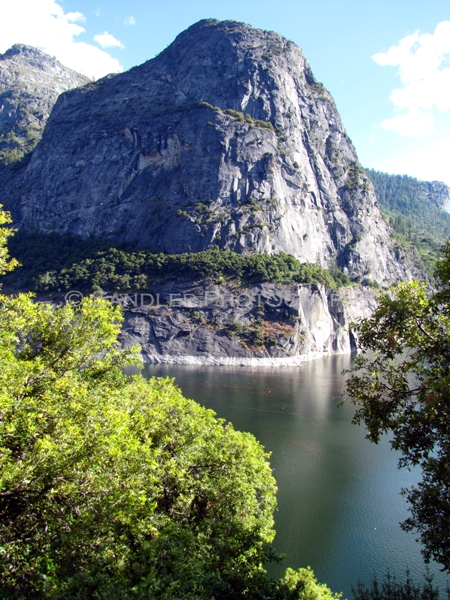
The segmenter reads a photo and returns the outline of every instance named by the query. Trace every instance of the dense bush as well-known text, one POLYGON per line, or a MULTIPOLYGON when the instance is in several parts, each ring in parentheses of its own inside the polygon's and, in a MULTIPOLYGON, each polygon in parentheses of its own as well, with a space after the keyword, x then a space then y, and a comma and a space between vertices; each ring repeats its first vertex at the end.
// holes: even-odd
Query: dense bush
MULTIPOLYGON (((117 349, 122 317, 119 308, 99 299, 85 298, 80 306, 34 302, 30 295, 0 296, 0 598, 96 599, 223 600, 331 600, 340 598, 316 580, 311 569, 287 570, 281 580, 270 579, 263 563, 279 559, 271 547, 276 487, 266 452, 251 434, 236 431, 215 413, 182 396, 171 380, 126 376, 123 367, 140 361, 137 351, 117 349)), ((5 246, 10 231, 1 226, 10 222, 9 215, 0 212, 0 274, 14 268, 5 246)))
MULTIPOLYGON (((258 254, 244 255, 214 247, 206 251, 195 253, 172 254, 154 253, 147 250, 137 250, 130 247, 115 247, 110 243, 93 239, 83 240, 67 235, 50 234, 46 235, 31 235, 19 234, 10 243, 11 252, 24 266, 16 272, 15 279, 20 278, 22 287, 37 292, 60 292, 76 289, 82 291, 101 289, 128 291, 147 290, 155 280, 173 277, 199 281, 206 279, 221 282, 227 279, 246 284, 266 282, 283 283, 318 283, 334 288, 350 283, 348 277, 335 267, 331 272, 315 264, 301 264, 294 256, 284 253, 273 255, 258 254)), ((13 283, 13 276, 9 276, 9 283, 13 283)))

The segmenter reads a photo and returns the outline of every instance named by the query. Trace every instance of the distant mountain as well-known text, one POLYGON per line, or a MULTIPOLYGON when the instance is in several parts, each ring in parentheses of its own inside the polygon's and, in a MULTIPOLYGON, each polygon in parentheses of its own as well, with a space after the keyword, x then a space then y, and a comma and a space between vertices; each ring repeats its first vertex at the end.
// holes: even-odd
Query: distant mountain
POLYGON ((424 218, 428 227, 442 226, 442 233, 446 236, 450 235, 450 217, 446 218, 442 211, 450 213, 450 187, 444 183, 437 181, 429 182, 416 179, 407 175, 391 175, 371 169, 365 169, 374 184, 376 195, 382 208, 391 212, 396 212, 420 224, 424 224, 424 218), (443 223, 435 223, 435 216, 445 219, 443 223))
POLYGON ((422 181, 406 175, 391 175, 371 169, 365 169, 373 183, 378 200, 382 211, 396 232, 398 240, 416 248, 424 262, 425 271, 431 274, 434 268, 434 264, 441 246, 450 239, 450 187, 444 183, 436 181, 430 182, 422 181))
POLYGON ((371 182, 358 162, 357 154, 345 131, 331 95, 315 78, 300 48, 276 33, 262 31, 237 22, 204 20, 180 34, 168 48, 152 60, 125 73, 109 77, 61 95, 54 106, 43 136, 27 165, 0 191, 19 226, 28 231, 69 233, 86 238, 92 236, 169 253, 196 252, 216 246, 245 254, 288 252, 303 262, 339 267, 354 280, 368 277, 384 284, 412 276, 412 265, 404 251, 391 243, 391 230, 380 214, 371 182))
POLYGON ((35 48, 21 44, 17 44, 0 56, 0 165, 11 165, 33 150, 40 139, 51 110, 59 95, 64 91, 83 85, 89 81, 86 77, 65 67, 55 59, 35 48))

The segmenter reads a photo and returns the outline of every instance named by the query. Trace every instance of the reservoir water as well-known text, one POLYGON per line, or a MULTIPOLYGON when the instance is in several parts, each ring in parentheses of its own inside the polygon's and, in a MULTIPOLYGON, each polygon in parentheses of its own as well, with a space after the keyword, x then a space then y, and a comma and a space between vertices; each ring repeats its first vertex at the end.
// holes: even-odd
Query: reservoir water
MULTIPOLYGON (((377 445, 367 442, 364 428, 350 424, 354 409, 349 401, 338 408, 344 386, 343 370, 351 366, 351 357, 335 356, 307 363, 300 367, 273 369, 255 369, 166 365, 147 365, 144 376, 171 376, 186 396, 215 411, 219 416, 231 421, 236 429, 252 432, 271 454, 271 463, 278 486, 278 510, 275 516, 277 533, 274 544, 276 550, 288 555, 280 567, 271 567, 271 574, 278 575, 287 567, 311 566, 319 580, 326 583, 335 591, 342 591, 345 598, 352 599, 351 588, 360 579, 369 584, 375 572, 380 579, 388 570, 399 579, 404 579, 407 567, 417 582, 426 570, 414 534, 402 531, 398 523, 408 516, 406 500, 398 494, 402 488, 409 487, 419 480, 420 471, 397 470, 398 455, 390 449, 389 441, 385 438, 377 445)), ((434 583, 441 588, 441 598, 445 598, 446 578, 435 564, 430 564, 430 572, 434 574, 434 583)))

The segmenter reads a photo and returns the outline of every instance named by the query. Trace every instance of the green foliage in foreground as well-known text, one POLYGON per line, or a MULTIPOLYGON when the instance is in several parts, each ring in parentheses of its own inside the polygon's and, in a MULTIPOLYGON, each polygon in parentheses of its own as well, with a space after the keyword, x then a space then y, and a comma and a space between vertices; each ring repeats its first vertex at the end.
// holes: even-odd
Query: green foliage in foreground
POLYGON ((14 232, 5 226, 11 224, 11 217, 9 213, 1 210, 2 205, 0 205, 0 276, 11 271, 19 265, 16 259, 10 259, 8 249, 6 244, 8 239, 14 232))
POLYGON ((24 267, 16 272, 23 279, 30 290, 38 292, 61 292, 73 289, 88 291, 99 289, 126 291, 149 290, 154 280, 174 277, 195 280, 209 279, 220 282, 229 279, 248 284, 264 282, 285 283, 318 283, 334 288, 351 283, 349 278, 337 268, 328 271, 315 264, 302 264, 294 257, 285 253, 270 256, 262 254, 244 255, 215 247, 203 252, 172 255, 128 248, 115 248, 96 240, 83 240, 66 235, 51 234, 47 235, 29 235, 19 234, 10 244, 11 253, 19 259, 24 267))
MULTIPOLYGON (((171 380, 125 376, 121 368, 139 361, 133 350, 117 350, 122 317, 118 308, 98 299, 86 298, 80 307, 34 303, 30 296, 22 294, 16 297, 0 296, 0 596, 4 598, 99 599, 145 598, 166 599, 227 599, 332 600, 339 597, 317 582, 310 569, 288 570, 278 582, 269 578, 263 562, 278 559, 271 548, 276 488, 266 453, 252 435, 235 431, 231 425, 192 401, 184 398, 171 380)), ((5 246, 10 231, 0 227, 0 273, 14 268, 5 246)), ((9 216, 0 211, 0 225, 9 223, 9 216)))
POLYGON ((437 292, 431 294, 425 285, 416 282, 400 285, 390 293, 383 294, 378 301, 378 306, 370 318, 362 320, 356 325, 358 345, 362 353, 356 360, 356 369, 347 384, 347 391, 357 407, 355 422, 366 424, 368 439, 377 443, 383 433, 392 432, 392 447, 401 452, 400 466, 421 465, 423 478, 416 487, 404 491, 410 506, 410 517, 401 525, 404 529, 418 531, 426 560, 435 559, 445 570, 450 571, 450 259, 450 244, 446 245, 436 271, 441 286, 437 292))
MULTIPOLYGON (((410 576, 407 570, 405 582, 399 582, 392 576, 388 573, 385 578, 380 584, 375 576, 370 587, 358 582, 356 589, 352 588, 354 600, 439 600, 440 596, 439 589, 434 586, 432 582, 432 576, 426 575, 423 583, 416 584, 410 576)), ((450 590, 447 588, 447 598, 450 599, 450 590)))
POLYGON ((185 399, 169 379, 147 381, 140 377, 129 378, 120 368, 137 360, 133 352, 116 349, 121 320, 120 311, 103 301, 87 298, 80 308, 34 303, 30 297, 21 294, 18 298, 2 296, 0 308, 0 582, 3 598, 186 598, 331 599, 337 597, 317 582, 310 570, 288 571, 281 581, 270 580, 263 564, 273 553, 269 545, 274 536, 273 521, 276 488, 266 453, 252 435, 235 431, 231 425, 189 399, 185 399))

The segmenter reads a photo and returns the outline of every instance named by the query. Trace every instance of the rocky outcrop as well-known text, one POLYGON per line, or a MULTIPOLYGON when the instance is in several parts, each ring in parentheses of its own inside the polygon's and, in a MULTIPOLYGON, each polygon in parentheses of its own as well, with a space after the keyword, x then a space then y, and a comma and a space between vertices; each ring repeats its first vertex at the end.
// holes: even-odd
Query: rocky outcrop
POLYGON ((348 288, 338 294, 321 285, 285 285, 263 284, 241 289, 224 286, 185 287, 173 282, 150 294, 106 295, 112 302, 121 304, 125 310, 125 321, 121 337, 122 344, 126 347, 137 345, 141 347, 144 360, 148 362, 189 364, 253 366, 270 366, 299 365, 306 361, 337 353, 350 353, 354 346, 350 323, 360 316, 369 316, 375 305, 373 290, 359 286, 348 288))
POLYGON ((444 183, 439 181, 433 181, 431 182, 421 182, 424 197, 427 201, 432 203, 439 209, 444 210, 450 214, 450 187, 444 183))
POLYGON ((61 95, 54 107, 43 136, 24 172, 19 173, 3 194, 17 224, 28 230, 67 232, 85 237, 97 236, 171 253, 203 250, 214 244, 243 253, 291 253, 302 261, 341 266, 351 277, 366 277, 387 284, 412 275, 406 258, 392 251, 389 228, 379 212, 372 184, 359 164, 354 147, 345 132, 332 97, 315 78, 300 48, 275 33, 258 30, 238 22, 205 20, 187 29, 160 55, 141 66, 61 95))
POLYGON ((366 172, 372 180, 381 208, 390 211, 394 210, 402 214, 406 217, 419 219, 422 213, 438 219, 443 216, 435 210, 450 212, 450 186, 440 181, 423 181, 407 175, 394 175, 367 168, 366 172))
POLYGON ((84 76, 65 67, 55 59, 35 48, 17 43, 4 54, 0 56, 0 166, 15 164, 35 147, 40 138, 52 108, 58 97, 64 91, 86 84, 89 80, 84 76))

